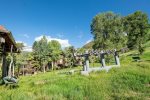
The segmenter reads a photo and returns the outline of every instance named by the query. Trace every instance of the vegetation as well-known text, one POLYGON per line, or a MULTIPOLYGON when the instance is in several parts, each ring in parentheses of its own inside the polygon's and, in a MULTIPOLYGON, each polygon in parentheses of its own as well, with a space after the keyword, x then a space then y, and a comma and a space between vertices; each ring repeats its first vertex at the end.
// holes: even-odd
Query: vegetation
POLYGON ((45 67, 48 62, 51 62, 52 68, 53 71, 53 67, 57 65, 55 64, 57 60, 58 60, 60 56, 59 56, 61 53, 61 46, 59 42, 54 40, 53 40, 49 42, 47 40, 45 36, 43 36, 43 38, 39 41, 35 41, 33 45, 33 54, 34 60, 38 63, 35 65, 42 66, 43 71, 45 72, 45 67))
MULTIPOLYGON (((18 75, 20 81, 19 82, 18 87, 11 88, 8 84, 8 86, 4 85, 0 86, 0 99, 5 100, 13 99, 22 100, 42 100, 40 99, 49 100, 86 100, 106 100, 113 99, 117 100, 119 99, 148 100, 150 99, 150 35, 148 19, 147 15, 142 12, 138 11, 130 15, 123 17, 119 15, 112 12, 108 12, 99 14, 94 17, 92 21, 91 28, 91 32, 94 36, 94 40, 81 48, 76 49, 72 46, 62 49, 60 43, 54 40, 48 41, 44 35, 41 40, 33 42, 33 52, 22 52, 18 54, 13 55, 14 59, 14 63, 17 67, 16 68, 16 72, 18 75), (120 54, 121 66, 120 68, 112 68, 109 72, 101 71, 93 72, 88 76, 84 76, 80 75, 80 71, 82 70, 82 66, 80 66, 84 59, 76 56, 78 54, 83 54, 86 50, 93 49, 98 49, 102 50, 111 49, 119 49, 123 47, 127 47, 131 50, 129 52, 124 54, 120 54), (37 69, 38 74, 29 76, 20 76, 20 69, 25 67, 23 66, 31 66, 30 68, 37 69), (137 55, 141 58, 141 62, 134 62, 132 59, 132 55, 137 53, 136 48, 141 55, 137 55), (67 68, 59 70, 53 70, 58 69, 59 61, 60 60, 62 61, 61 66, 64 66, 61 68, 68 67, 67 68)), ((94 67, 96 66, 100 66, 100 57, 92 55, 89 58, 90 66, 94 67)), ((115 61, 111 59, 113 57, 108 55, 105 58, 107 65, 111 65, 115 61)), ((24 46, 21 42, 16 45, 22 50, 24 46)), ((10 56, 7 56, 8 65, 10 62, 10 56)))
POLYGON ((134 13, 125 17, 124 20, 125 18, 124 24, 126 32, 128 37, 128 41, 127 44, 128 48, 134 49, 132 48, 138 48, 138 50, 140 53, 141 54, 143 53, 144 49, 142 45, 145 41, 145 39, 147 35, 146 35, 148 32, 148 27, 149 29, 148 24, 149 26, 148 21, 148 17, 145 13, 138 11, 134 13))
MULTIPOLYGON (((71 99, 74 100, 81 100, 85 99, 88 100, 99 99, 103 100, 110 99, 129 99, 138 100, 136 99, 144 100, 148 100, 150 97, 150 62, 148 61, 150 58, 150 51, 148 48, 141 57, 143 61, 141 62, 132 62, 131 57, 132 56, 129 56, 132 52, 121 55, 121 62, 122 66, 119 68, 110 70, 108 73, 104 72, 94 72, 90 74, 91 75, 87 77, 85 76, 81 76, 78 72, 72 75, 68 74, 68 71, 74 69, 72 68, 54 71, 52 72, 42 73, 37 75, 22 77, 20 77, 19 87, 18 88, 10 89, 9 86, 0 86, 0 99, 5 99, 5 100, 9 99, 26 100, 34 99, 39 100, 43 99, 50 100, 48 99, 61 100, 71 99)), ((77 67, 73 70, 81 70, 81 67, 77 67)))
POLYGON ((94 46, 92 46, 96 49, 101 49, 105 50, 106 49, 115 48, 117 49, 123 47, 125 43, 125 38, 126 38, 123 30, 124 26, 123 28, 123 22, 122 17, 117 14, 115 14, 112 12, 105 12, 107 13, 102 13, 95 16, 93 19, 91 26, 91 31, 94 36, 94 46))
POLYGON ((126 46, 130 49, 134 49, 137 48, 141 55, 143 53, 144 49, 142 45, 144 44, 146 36, 147 36, 148 30, 149 29, 148 18, 146 14, 140 11, 136 11, 136 12, 125 17, 121 17, 121 16, 112 12, 108 12, 99 14, 94 17, 91 26, 91 31, 94 36, 94 43, 93 47, 96 49, 116 49, 121 48, 125 46, 126 46))

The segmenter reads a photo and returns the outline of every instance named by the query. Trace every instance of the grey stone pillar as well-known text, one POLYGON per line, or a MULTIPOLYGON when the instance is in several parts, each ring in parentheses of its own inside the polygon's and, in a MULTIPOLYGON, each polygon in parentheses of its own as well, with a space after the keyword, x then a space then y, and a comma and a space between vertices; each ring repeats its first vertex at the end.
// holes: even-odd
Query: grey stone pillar
POLYGON ((100 54, 100 56, 102 67, 105 67, 106 66, 105 61, 103 49, 100 54))
POLYGON ((120 62, 118 53, 117 52, 115 48, 115 53, 114 54, 116 65, 119 65, 120 67, 120 62))
POLYGON ((84 61, 83 70, 84 71, 86 71, 86 66, 84 61))

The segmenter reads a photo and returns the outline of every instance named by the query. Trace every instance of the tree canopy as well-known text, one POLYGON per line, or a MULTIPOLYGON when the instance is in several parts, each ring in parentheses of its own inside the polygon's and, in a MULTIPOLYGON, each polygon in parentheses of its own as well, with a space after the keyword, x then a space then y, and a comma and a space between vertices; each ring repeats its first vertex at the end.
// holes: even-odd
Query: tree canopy
POLYGON ((144 43, 146 34, 148 33, 149 24, 148 23, 148 18, 147 14, 144 13, 140 11, 136 11, 135 13, 129 15, 124 18, 124 24, 125 28, 128 38, 127 46, 131 49, 136 48, 138 48, 139 52, 142 53, 144 49, 143 48, 142 44, 144 43))
POLYGON ((123 24, 122 17, 119 15, 112 12, 105 12, 107 13, 102 13, 95 16, 92 21, 91 28, 91 32, 94 36, 94 46, 92 46, 96 49, 104 49, 115 48, 119 48, 123 46, 125 41, 125 35, 123 31, 123 24))
POLYGON ((94 46, 93 44, 94 49, 113 49, 117 49, 126 46, 131 49, 133 49, 137 48, 140 53, 141 54, 144 50, 143 46, 142 45, 145 41, 149 39, 144 39, 150 35, 147 35, 149 27, 148 18, 147 14, 144 13, 140 11, 136 11, 136 12, 127 16, 123 17, 119 15, 112 12, 101 13, 95 16, 92 21, 91 28, 91 33, 93 34, 94 38, 94 46))

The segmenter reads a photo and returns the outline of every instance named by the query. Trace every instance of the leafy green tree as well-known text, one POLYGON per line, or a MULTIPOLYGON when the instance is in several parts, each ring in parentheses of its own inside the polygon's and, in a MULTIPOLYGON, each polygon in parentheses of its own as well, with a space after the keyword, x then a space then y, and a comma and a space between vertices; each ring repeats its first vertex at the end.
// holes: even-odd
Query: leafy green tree
POLYGON ((16 43, 17 47, 21 50, 23 50, 24 44, 22 43, 16 43))
POLYGON ((93 44, 94 49, 105 49, 116 48, 120 48, 126 44, 125 41, 125 35, 123 31, 123 22, 121 16, 117 15, 119 14, 115 14, 112 12, 105 12, 107 13, 102 13, 95 16, 92 21, 91 28, 91 32, 94 36, 94 46, 93 44))
POLYGON ((144 49, 142 44, 144 43, 146 34, 148 33, 148 18, 147 14, 144 13, 140 11, 136 11, 135 13, 129 15, 124 18, 124 24, 125 28, 128 38, 127 46, 131 49, 138 48, 138 50, 140 53, 141 54, 143 53, 144 49))
POLYGON ((55 40, 51 40, 53 41, 48 42, 48 51, 49 59, 47 60, 51 61, 52 69, 53 71, 55 65, 56 68, 56 62, 60 57, 61 52, 62 54, 61 46, 59 42, 55 40))
MULTIPOLYGON (((15 55, 16 56, 16 66, 18 67, 18 75, 19 75, 20 69, 21 67, 24 68, 24 66, 27 64, 28 52, 21 52, 20 54, 17 54, 15 55)), ((24 71, 24 70, 23 71, 24 71)), ((24 72, 23 72, 24 73, 24 72)))
POLYGON ((33 55, 35 56, 36 61, 38 61, 40 66, 41 66, 41 71, 42 69, 44 73, 45 71, 45 65, 48 63, 47 60, 48 55, 47 57, 48 53, 48 48, 47 50, 48 46, 48 42, 45 36, 44 35, 40 41, 35 41, 33 45, 33 53, 34 51, 33 55))
POLYGON ((68 46, 70 47, 66 47, 64 50, 64 54, 66 59, 66 61, 68 65, 68 66, 72 67, 70 66, 74 66, 76 61, 74 53, 75 53, 74 47, 72 46, 68 46))

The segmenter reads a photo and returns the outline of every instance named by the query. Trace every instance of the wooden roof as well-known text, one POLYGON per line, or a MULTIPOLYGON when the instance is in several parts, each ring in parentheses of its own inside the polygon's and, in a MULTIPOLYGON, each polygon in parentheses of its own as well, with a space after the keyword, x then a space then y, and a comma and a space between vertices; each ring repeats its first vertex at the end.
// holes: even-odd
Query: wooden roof
POLYGON ((11 50, 11 45, 13 45, 13 52, 16 52, 17 54, 18 50, 18 49, 15 41, 10 31, 6 30, 3 26, 0 26, 0 37, 3 37, 5 40, 5 46, 6 52, 10 52, 11 50))

